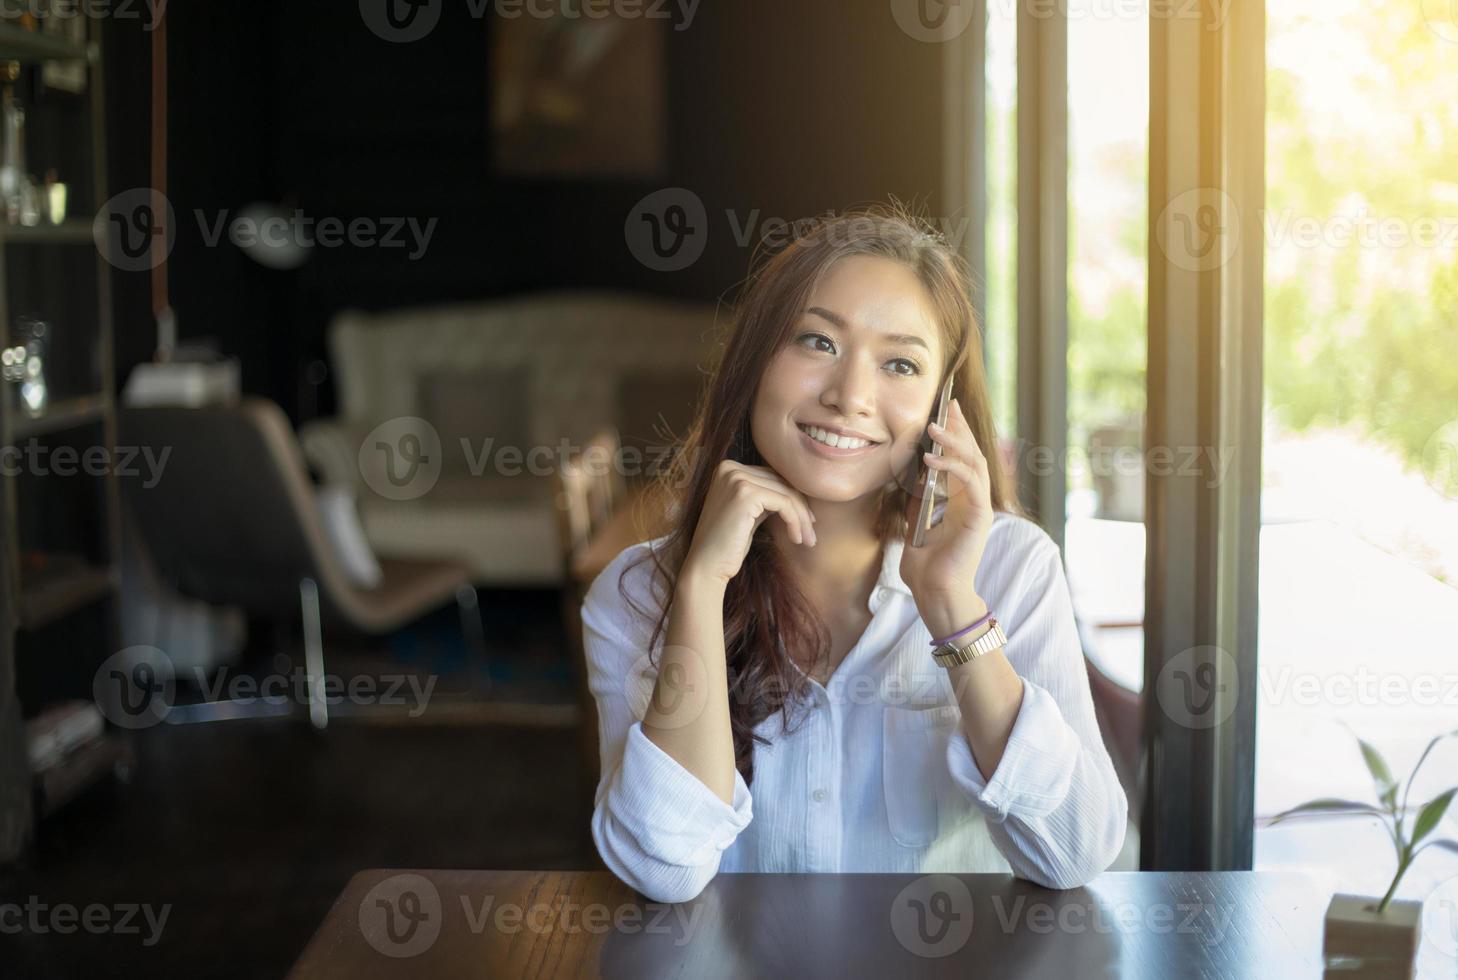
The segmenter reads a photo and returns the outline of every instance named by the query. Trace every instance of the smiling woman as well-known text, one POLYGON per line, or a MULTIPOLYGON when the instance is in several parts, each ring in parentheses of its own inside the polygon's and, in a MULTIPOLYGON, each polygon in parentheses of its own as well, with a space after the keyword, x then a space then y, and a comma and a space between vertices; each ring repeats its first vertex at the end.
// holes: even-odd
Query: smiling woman
POLYGON ((660 512, 676 515, 667 535, 626 548, 594 582, 581 608, 590 685, 599 709, 602 769, 591 830, 606 865, 639 891, 663 902, 690 899, 719 871, 1008 871, 1057 888, 1080 884, 1106 868, 1122 846, 1127 805, 1099 735, 1058 547, 1021 512, 999 459, 965 264, 925 223, 896 208, 876 207, 825 220, 761 262, 751 277, 685 445, 658 485, 660 512), (923 548, 905 542, 925 465, 945 476, 947 492, 923 548), (927 423, 946 380, 955 396, 943 428, 927 423))

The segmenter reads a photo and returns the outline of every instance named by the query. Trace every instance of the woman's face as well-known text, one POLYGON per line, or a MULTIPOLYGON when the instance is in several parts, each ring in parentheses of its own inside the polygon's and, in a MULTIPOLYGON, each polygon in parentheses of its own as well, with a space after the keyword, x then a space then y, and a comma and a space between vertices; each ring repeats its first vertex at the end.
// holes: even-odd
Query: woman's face
POLYGON ((900 262, 880 257, 854 256, 835 262, 797 318, 789 344, 771 360, 759 385, 751 412, 751 436, 766 464, 811 500, 847 502, 878 491, 919 458, 921 438, 942 380, 944 354, 928 294, 912 270, 900 262), (817 441, 808 430, 816 427, 832 432, 853 432, 871 444, 854 443, 838 448, 817 441))

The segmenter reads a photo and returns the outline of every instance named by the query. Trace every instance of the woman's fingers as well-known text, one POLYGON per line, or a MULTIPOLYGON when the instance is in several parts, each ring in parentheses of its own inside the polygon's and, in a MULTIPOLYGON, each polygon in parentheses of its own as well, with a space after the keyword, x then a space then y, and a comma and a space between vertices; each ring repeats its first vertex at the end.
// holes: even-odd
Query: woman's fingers
POLYGON ((947 431, 952 438, 961 448, 969 462, 976 463, 979 459, 986 460, 983 453, 957 399, 953 399, 948 417, 947 431))
POLYGON ((753 480, 768 490, 783 494, 793 504, 800 523, 802 538, 797 540, 807 540, 813 545, 816 540, 813 515, 803 495, 791 487, 770 470, 754 467, 745 467, 744 478, 753 480))
MULTIPOLYGON (((808 508, 774 480, 768 478, 747 466, 737 475, 737 482, 747 496, 760 506, 764 512, 773 512, 779 514, 786 524, 792 540, 798 543, 814 542, 814 533, 808 518, 808 508)), ((756 520, 756 529, 762 521, 756 520)))
POLYGON ((943 458, 952 457, 960 458, 977 470, 985 469, 986 461, 970 430, 962 419, 962 431, 954 431, 949 427, 945 428, 939 427, 934 423, 929 423, 928 432, 932 439, 943 446, 943 458))
MULTIPOLYGON (((954 456, 935 456, 930 453, 923 453, 923 460, 931 468, 945 472, 956 478, 962 486, 970 486, 975 481, 977 474, 973 467, 963 460, 954 456)), ((949 495, 951 490, 949 486, 949 495)))
POLYGON ((755 531, 772 514, 776 514, 786 521, 792 540, 800 541, 800 535, 798 517, 793 521, 786 515, 794 510, 789 501, 780 494, 767 488, 759 482, 741 474, 736 478, 733 492, 738 505, 754 515, 754 527, 755 531))
POLYGON ((784 521, 793 541, 798 544, 814 543, 813 531, 809 527, 809 522, 802 506, 789 495, 775 489, 761 485, 759 489, 765 507, 775 510, 784 521))
POLYGON ((922 459, 928 467, 949 474, 948 496, 958 496, 962 490, 972 490, 976 496, 962 501, 957 505, 958 514, 969 515, 967 508, 971 501, 990 492, 990 476, 988 462, 957 400, 953 398, 945 428, 929 423, 928 432, 934 442, 942 447, 943 455, 938 457, 926 452, 922 459), (960 486, 954 488, 949 484, 954 478, 960 486))

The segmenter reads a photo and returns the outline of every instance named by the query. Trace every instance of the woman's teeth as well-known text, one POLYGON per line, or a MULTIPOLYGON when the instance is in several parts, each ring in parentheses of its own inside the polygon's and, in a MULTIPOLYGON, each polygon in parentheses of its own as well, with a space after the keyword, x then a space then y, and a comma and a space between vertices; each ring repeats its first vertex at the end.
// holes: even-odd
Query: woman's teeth
POLYGON ((868 446, 873 444, 865 440, 832 434, 819 427, 801 425, 800 428, 814 439, 834 448, 856 449, 868 446))

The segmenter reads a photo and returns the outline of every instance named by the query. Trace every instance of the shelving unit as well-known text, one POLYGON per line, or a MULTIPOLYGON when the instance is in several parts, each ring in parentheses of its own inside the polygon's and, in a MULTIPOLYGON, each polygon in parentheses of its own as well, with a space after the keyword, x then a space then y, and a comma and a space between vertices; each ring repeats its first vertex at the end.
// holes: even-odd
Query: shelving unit
POLYGON ((60 243, 85 244, 93 241, 93 229, 91 224, 72 219, 57 225, 15 226, 0 222, 0 241, 17 244, 32 243, 60 243))
POLYGON ((108 737, 79 749, 62 765, 48 770, 38 778, 37 794, 40 806, 40 816, 47 816, 97 780, 118 772, 128 773, 135 764, 135 754, 130 744, 119 738, 108 737))
MULTIPOLYGON (((11 329, 17 315, 35 312, 54 318, 46 375, 64 379, 50 404, 37 416, 22 409, 14 384, 0 384, 0 444, 10 455, 10 465, 0 469, 0 756, 0 863, 13 859, 33 834, 33 823, 107 773, 127 771, 134 762, 129 742, 112 731, 38 776, 31 775, 25 749, 23 720, 47 707, 16 684, 28 657, 39 657, 84 676, 116 649, 116 565, 120 545, 119 494, 114 471, 62 475, 29 469, 23 451, 31 445, 104 447, 109 455, 117 443, 109 267, 93 244, 90 220, 73 217, 58 225, 14 226, 0 216, 0 348, 12 347, 11 329), (68 270, 95 268, 95 321, 83 295, 88 285, 68 270), (67 625, 87 619, 83 630, 67 625), (65 486, 63 480, 92 481, 65 486)), ((86 100, 77 134, 60 133, 89 163, 89 171, 63 175, 81 193, 73 196, 91 214, 107 199, 102 58, 92 22, 88 41, 80 44, 3 22, 0 26, 0 62, 18 62, 31 79, 46 61, 84 62, 87 69, 86 92, 67 97, 86 100)), ((45 115, 27 112, 27 145, 45 115)), ((71 696, 90 697, 76 682, 65 683, 71 696)), ((28 167, 37 173, 53 162, 30 158, 28 167)))
MULTIPOLYGON (((33 64, 49 60, 87 60, 95 66, 99 62, 98 46, 92 42, 81 45, 35 31, 31 31, 9 23, 2 23, 0 27, 0 60, 12 61, 33 64)), ((99 76, 94 70, 92 81, 96 81, 99 76)))
POLYGON ((103 395, 73 397, 53 404, 37 417, 20 416, 14 419, 11 425, 10 434, 15 439, 23 439, 79 426, 91 422, 105 420, 110 410, 110 404, 103 395))
POLYGON ((96 565, 79 559, 64 563, 58 571, 22 576, 22 584, 17 603, 17 618, 20 629, 34 631, 111 594, 116 586, 116 575, 110 567, 96 565))

